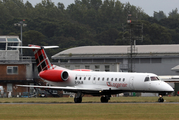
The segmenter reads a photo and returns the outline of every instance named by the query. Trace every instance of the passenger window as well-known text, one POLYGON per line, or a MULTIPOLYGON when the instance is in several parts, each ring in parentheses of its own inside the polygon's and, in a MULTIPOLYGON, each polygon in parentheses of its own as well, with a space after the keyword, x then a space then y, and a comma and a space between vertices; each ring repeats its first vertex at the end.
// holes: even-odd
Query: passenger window
POLYGON ((121 78, 119 78, 119 81, 121 81, 121 78))
POLYGON ((84 80, 86 80, 86 77, 84 77, 84 80))
POLYGON ((149 81, 149 77, 146 77, 144 81, 145 82, 149 81))
POLYGON ((95 80, 95 76, 94 79, 92 80, 95 80))
POLYGON ((100 76, 98 79, 99 82, 100 78, 100 76))
POLYGON ((109 79, 110 78, 107 78, 107 82, 109 79))
POLYGON ((115 78, 115 81, 117 81, 117 78, 115 78))
POLYGON ((78 79, 81 80, 81 77, 78 79))
POLYGON ((102 81, 104 81, 104 78, 102 78, 102 81))
POLYGON ((123 83, 125 80, 125 78, 123 78, 123 83))
POLYGON ((77 77, 75 77, 75 80, 77 80, 77 77))
POLYGON ((90 80, 90 77, 87 79, 90 80))
POLYGON ((113 81, 113 78, 111 78, 111 81, 113 81))

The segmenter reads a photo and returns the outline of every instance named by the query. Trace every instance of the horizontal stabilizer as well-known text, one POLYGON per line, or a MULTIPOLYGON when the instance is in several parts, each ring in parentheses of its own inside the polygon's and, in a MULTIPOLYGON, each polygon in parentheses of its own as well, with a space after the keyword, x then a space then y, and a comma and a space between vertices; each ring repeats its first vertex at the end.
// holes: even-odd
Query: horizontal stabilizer
POLYGON ((59 46, 8 46, 11 48, 19 48, 32 49, 43 49, 41 48, 45 49, 54 48, 59 48, 59 46))

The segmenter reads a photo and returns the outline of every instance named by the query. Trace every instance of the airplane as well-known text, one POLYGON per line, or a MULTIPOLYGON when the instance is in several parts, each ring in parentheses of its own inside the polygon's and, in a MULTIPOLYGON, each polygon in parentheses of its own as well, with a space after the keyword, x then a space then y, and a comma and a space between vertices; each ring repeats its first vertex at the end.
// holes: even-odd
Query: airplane
MULTIPOLYGON (((172 87, 168 84, 160 79, 156 74, 150 73, 145 73, 115 72, 111 72, 95 71, 88 69, 79 69, 71 70, 58 66, 51 64, 48 58, 44 49, 52 48, 56 48, 59 46, 46 46, 30 45, 28 46, 11 46, 11 48, 25 48, 32 49, 34 53, 37 65, 37 67, 39 74, 38 74, 40 78, 49 84, 50 86, 25 85, 19 85, 17 86, 26 87, 41 88, 45 89, 60 90, 76 93, 74 100, 75 103, 80 103, 82 102, 82 98, 84 94, 90 94, 94 96, 101 96, 101 99, 100 99, 102 103, 107 103, 110 99, 111 95, 116 94, 127 92, 138 92, 155 93, 159 93, 159 95, 167 95, 173 92, 174 91, 172 87)), ((160 97, 158 100, 159 102, 163 102, 164 100, 160 97)))

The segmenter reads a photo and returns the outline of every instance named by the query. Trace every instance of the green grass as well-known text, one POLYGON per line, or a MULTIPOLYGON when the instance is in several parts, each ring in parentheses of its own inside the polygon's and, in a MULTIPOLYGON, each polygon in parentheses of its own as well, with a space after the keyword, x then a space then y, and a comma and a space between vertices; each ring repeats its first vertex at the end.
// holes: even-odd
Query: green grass
MULTIPOLYGON (((0 103, 72 103, 74 102, 73 98, 64 97, 56 98, 52 98, 48 97, 50 98, 0 98, 0 103)), ((136 102, 134 103, 139 102, 157 102, 158 98, 159 97, 111 97, 111 101, 110 99, 109 102, 116 103, 121 103, 136 102)), ((83 98, 82 102, 89 103, 99 103, 100 101, 100 97, 83 97, 83 98)), ((179 102, 179 97, 163 97, 165 100, 165 102, 179 102)))
POLYGON ((86 104, 24 104, 0 105, 1 110, 0 115, 0 119, 18 119, 16 120, 23 119, 33 120, 40 119, 46 120, 53 119, 75 120, 94 119, 103 120, 103 119, 107 120, 114 119, 121 119, 130 120, 135 119, 148 120, 152 119, 152 120, 156 119, 169 120, 175 120, 179 118, 179 105, 177 104, 116 104, 118 103, 110 104, 99 104, 101 103, 93 104, 88 103, 86 104))
POLYGON ((110 103, 100 103, 100 97, 84 97, 82 101, 86 104, 73 104, 73 98, 0 98, 0 103, 33 103, 31 104, 0 104, 0 119, 17 120, 21 119, 28 120, 47 120, 51 119, 56 120, 62 119, 63 120, 104 120, 112 120, 116 119, 125 120, 132 120, 136 119, 143 120, 160 120, 158 119, 165 120, 175 120, 179 118, 179 104, 174 102, 179 102, 179 97, 163 97, 167 101, 163 103, 156 103, 158 97, 111 97, 110 103), (34 103, 43 103, 41 104, 32 104, 34 103), (44 104, 46 103, 55 103, 53 104, 44 104), (172 102, 167 104, 166 102, 172 102), (58 104, 62 102, 64 104, 58 104), (124 103, 130 103, 128 104, 122 104, 124 103), (147 104, 140 103, 142 102, 147 104))

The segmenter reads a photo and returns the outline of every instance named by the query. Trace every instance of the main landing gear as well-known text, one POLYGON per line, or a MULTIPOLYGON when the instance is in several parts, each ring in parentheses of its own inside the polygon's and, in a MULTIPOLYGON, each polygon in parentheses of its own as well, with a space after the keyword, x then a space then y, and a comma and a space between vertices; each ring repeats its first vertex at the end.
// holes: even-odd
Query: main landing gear
POLYGON ((79 90, 79 93, 78 91, 75 97, 74 100, 75 103, 81 103, 82 101, 82 94, 79 90))
MULTIPOLYGON (((80 92, 77 92, 76 97, 75 95, 74 102, 77 103, 81 103, 82 101, 82 92, 78 91, 80 92)), ((108 101, 109 100, 110 100, 111 95, 105 95, 101 97, 101 102, 103 103, 107 103, 108 101)))
POLYGON ((109 100, 110 100, 111 95, 106 95, 101 97, 101 102, 103 103, 107 103, 108 101, 109 100))
POLYGON ((164 100, 162 96, 163 95, 160 95, 158 101, 159 102, 164 102, 164 100))

